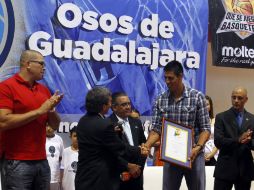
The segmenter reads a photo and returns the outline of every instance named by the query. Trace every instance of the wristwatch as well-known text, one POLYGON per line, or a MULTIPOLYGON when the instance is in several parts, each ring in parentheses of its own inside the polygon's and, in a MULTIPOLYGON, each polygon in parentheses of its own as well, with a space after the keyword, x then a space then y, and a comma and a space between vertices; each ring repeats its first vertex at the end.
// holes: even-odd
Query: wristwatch
POLYGON ((195 148, 196 147, 200 147, 200 151, 201 150, 203 149, 203 145, 199 144, 197 144, 193 147, 195 148))

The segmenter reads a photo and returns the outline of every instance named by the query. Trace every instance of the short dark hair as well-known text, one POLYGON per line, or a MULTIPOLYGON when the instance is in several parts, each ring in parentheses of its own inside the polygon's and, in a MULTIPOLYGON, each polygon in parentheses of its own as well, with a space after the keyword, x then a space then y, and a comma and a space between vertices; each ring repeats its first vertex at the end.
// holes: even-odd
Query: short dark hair
POLYGON ((210 96, 206 95, 205 97, 208 101, 210 105, 209 117, 212 119, 214 118, 213 107, 213 102, 210 96))
POLYGON ((39 52, 35 50, 24 50, 21 55, 20 58, 20 65, 23 66, 24 64, 24 62, 29 61, 31 59, 37 58, 35 57, 39 55, 43 57, 43 55, 39 52))
POLYGON ((77 126, 75 126, 71 129, 70 130, 70 135, 71 137, 73 133, 76 132, 77 132, 77 126))
POLYGON ((116 92, 112 94, 112 105, 116 105, 117 104, 116 99, 119 97, 123 96, 127 96, 127 94, 123 92, 116 92))
POLYGON ((140 117, 140 112, 136 109, 134 108, 133 107, 132 112, 136 112, 140 117))
POLYGON ((181 63, 175 60, 174 60, 170 62, 164 67, 164 72, 170 71, 174 72, 175 75, 178 76, 182 74, 183 74, 183 67, 181 63))
POLYGON ((103 105, 107 105, 111 96, 111 94, 110 90, 105 87, 96 87, 88 91, 86 98, 86 108, 87 112, 92 113, 98 113, 103 110, 103 105))

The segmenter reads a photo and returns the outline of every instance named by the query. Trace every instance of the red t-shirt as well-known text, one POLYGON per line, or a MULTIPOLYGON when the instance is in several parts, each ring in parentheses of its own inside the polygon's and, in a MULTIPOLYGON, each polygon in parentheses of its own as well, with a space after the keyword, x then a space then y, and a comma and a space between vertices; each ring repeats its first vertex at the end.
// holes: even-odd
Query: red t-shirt
MULTIPOLYGON (((3 139, 5 147, 5 159, 24 160, 37 160, 46 159, 45 145, 46 135, 46 130, 47 114, 45 114, 27 124, 13 129, 7 130, 2 132, 3 139)), ((33 88, 17 74, 12 77, 0 83, 0 109, 9 109, 13 111, 13 114, 22 114, 36 109, 40 107, 51 95, 49 91, 46 87, 39 83, 35 82, 33 88)))

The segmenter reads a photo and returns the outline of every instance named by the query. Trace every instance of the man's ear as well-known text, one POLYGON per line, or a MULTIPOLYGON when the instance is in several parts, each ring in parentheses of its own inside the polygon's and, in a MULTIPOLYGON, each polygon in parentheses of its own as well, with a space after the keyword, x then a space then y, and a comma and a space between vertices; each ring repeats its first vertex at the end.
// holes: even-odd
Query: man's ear
POLYGON ((30 70, 30 63, 29 62, 25 62, 24 65, 25 67, 26 65, 26 69, 29 70, 30 70))
POLYGON ((103 104, 102 107, 102 108, 103 113, 106 109, 106 104, 103 104))
POLYGON ((116 105, 113 105, 112 103, 111 109, 114 113, 116 110, 116 105))

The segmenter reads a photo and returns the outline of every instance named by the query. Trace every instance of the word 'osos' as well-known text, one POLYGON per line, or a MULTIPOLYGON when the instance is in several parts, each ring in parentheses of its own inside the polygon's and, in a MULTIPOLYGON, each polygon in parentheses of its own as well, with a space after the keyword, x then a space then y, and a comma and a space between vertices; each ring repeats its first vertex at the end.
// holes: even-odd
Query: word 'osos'
MULTIPOLYGON (((66 3, 58 8, 57 13, 57 17, 60 23, 67 28, 74 28, 79 26, 79 24, 83 28, 90 31, 96 30, 99 28, 105 32, 112 32, 116 31, 122 34, 131 34, 134 28, 131 22, 132 22, 133 18, 131 16, 123 15, 118 18, 111 13, 107 13, 100 15, 96 12, 92 11, 87 11, 82 14, 82 12, 79 7, 74 4, 70 3, 66 3)), ((146 18, 141 21, 140 26, 140 30, 141 34, 147 37, 158 37, 159 34, 163 38, 173 38, 174 27, 171 21, 163 21, 159 24, 159 18, 157 14, 152 14, 151 18, 146 18)))

